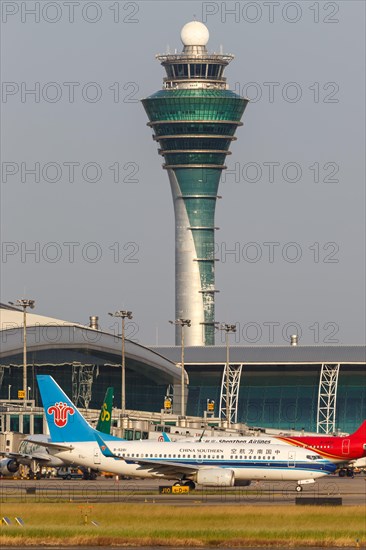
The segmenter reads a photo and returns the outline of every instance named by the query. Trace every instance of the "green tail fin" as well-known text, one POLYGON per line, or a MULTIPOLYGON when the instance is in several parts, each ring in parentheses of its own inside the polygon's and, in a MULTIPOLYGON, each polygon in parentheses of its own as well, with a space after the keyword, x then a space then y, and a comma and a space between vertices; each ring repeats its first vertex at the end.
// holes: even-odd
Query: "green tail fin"
POLYGON ((105 396, 101 409, 98 422, 96 429, 101 432, 106 434, 110 434, 111 426, 112 411, 113 397, 113 393, 114 387, 108 387, 105 396))

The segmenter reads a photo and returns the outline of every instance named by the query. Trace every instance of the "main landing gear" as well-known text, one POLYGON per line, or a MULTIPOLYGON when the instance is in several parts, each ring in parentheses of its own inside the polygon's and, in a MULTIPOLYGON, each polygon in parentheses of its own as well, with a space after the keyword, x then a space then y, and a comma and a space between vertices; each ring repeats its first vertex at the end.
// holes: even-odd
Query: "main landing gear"
POLYGON ((353 478, 354 476, 354 470, 351 466, 351 468, 341 468, 338 473, 339 477, 348 477, 353 478))
POLYGON ((175 486, 188 486, 190 491, 195 489, 196 485, 192 480, 182 480, 177 482, 176 482, 172 485, 175 486))

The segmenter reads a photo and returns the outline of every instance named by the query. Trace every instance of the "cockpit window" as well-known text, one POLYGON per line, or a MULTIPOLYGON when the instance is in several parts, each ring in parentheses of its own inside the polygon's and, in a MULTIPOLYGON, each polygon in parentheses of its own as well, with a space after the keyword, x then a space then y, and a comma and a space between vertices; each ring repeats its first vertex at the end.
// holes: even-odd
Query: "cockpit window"
POLYGON ((312 454, 314 455, 307 455, 307 459, 312 460, 319 460, 323 458, 321 456, 317 454, 312 454))

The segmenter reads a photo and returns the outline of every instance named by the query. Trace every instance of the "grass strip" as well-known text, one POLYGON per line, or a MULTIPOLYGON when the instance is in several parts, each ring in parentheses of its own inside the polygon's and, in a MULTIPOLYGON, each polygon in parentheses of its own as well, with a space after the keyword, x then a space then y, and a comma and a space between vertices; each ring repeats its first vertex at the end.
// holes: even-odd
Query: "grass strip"
POLYGON ((0 547, 9 546, 25 547, 55 545, 65 546, 102 545, 189 547, 271 546, 284 547, 313 546, 328 547, 366 547, 366 511, 364 506, 331 507, 314 506, 309 507, 283 506, 207 506, 200 504, 183 506, 173 505, 169 506, 149 503, 134 504, 114 503, 108 504, 98 503, 90 505, 73 503, 1 504, 1 515, 12 519, 12 525, 1 527, 0 547), (24 527, 14 526, 14 516, 20 516, 24 522, 24 527), (98 522, 98 526, 93 526, 91 520, 98 522))

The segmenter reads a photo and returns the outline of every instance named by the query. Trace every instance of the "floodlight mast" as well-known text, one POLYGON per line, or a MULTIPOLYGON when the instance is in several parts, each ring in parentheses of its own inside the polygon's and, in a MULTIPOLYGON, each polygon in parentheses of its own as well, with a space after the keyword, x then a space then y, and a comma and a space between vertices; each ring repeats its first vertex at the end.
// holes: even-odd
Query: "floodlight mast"
POLYGON ((17 299, 15 303, 11 302, 9 304, 18 306, 23 308, 23 394, 24 398, 23 405, 25 409, 28 396, 27 371, 27 325, 26 312, 27 308, 34 309, 35 305, 35 300, 31 299, 27 299, 21 298, 22 299, 17 299))
POLYGON ((184 326, 191 327, 191 319, 186 319, 180 318, 173 321, 169 321, 171 324, 181 326, 181 416, 184 417, 185 415, 185 390, 184 392, 185 384, 185 380, 184 357, 184 326))
POLYGON ((125 415, 126 405, 126 395, 125 372, 125 319, 133 319, 132 311, 124 310, 120 310, 113 313, 109 313, 110 316, 118 318, 121 318, 122 323, 121 344, 121 429, 122 427, 122 420, 125 415))

